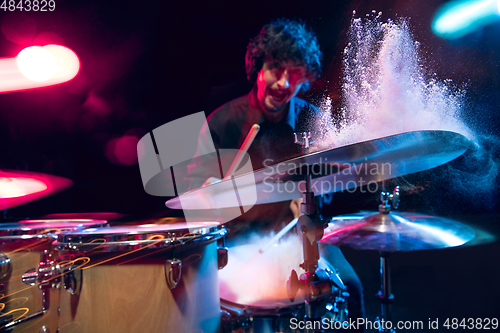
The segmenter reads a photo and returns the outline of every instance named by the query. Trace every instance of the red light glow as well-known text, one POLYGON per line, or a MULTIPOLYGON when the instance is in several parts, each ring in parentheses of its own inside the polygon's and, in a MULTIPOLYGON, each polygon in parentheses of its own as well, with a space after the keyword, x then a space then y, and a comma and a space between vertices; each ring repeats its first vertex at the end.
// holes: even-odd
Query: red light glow
POLYGON ((5 209, 23 204, 49 195, 67 188, 73 184, 72 180, 56 176, 39 173, 15 171, 0 171, 0 209, 5 209))
POLYGON ((47 189, 47 186, 42 182, 38 180, 30 178, 18 177, 20 178, 0 177, 0 197, 1 199, 21 197, 27 195, 43 191, 47 189))
POLYGON ((105 152, 106 156, 112 163, 120 165, 130 165, 137 164, 138 160, 136 148, 139 141, 139 138, 133 135, 124 135, 124 136, 110 140, 106 145, 106 149, 105 152))
POLYGON ((335 235, 347 232, 347 231, 355 229, 362 226, 366 224, 366 222, 361 222, 363 223, 358 223, 342 227, 332 231, 329 231, 329 232, 326 230, 324 235, 320 241, 321 242, 323 242, 328 239, 335 236, 335 235))
POLYGON ((78 56, 70 49, 66 47, 58 45, 47 45, 42 47, 36 46, 32 46, 21 50, 15 58, 0 58, 0 76, 2 79, 0 82, 0 92, 9 92, 30 89, 52 85, 68 81, 74 78, 80 70, 80 62, 78 56))
POLYGON ((56 59, 49 51, 41 47, 33 46, 24 49, 20 51, 17 57, 17 64, 20 71, 26 78, 38 82, 46 81, 53 77, 56 71, 56 59))

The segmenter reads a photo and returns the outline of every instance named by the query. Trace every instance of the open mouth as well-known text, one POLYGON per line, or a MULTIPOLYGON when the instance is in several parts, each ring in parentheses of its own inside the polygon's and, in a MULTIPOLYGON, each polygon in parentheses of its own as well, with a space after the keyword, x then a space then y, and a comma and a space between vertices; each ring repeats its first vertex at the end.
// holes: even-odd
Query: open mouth
POLYGON ((286 100, 286 99, 288 95, 286 91, 281 91, 269 89, 269 94, 273 101, 278 102, 276 103, 281 103, 286 100))

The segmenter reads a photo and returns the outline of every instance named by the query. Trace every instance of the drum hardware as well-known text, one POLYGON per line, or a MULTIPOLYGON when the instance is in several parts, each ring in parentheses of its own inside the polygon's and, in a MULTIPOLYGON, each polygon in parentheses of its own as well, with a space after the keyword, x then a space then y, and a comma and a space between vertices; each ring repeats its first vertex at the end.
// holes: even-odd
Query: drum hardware
POLYGON ((228 262, 228 247, 226 247, 225 237, 225 233, 227 233, 227 230, 223 227, 225 226, 221 226, 220 229, 224 231, 224 235, 219 239, 217 249, 217 253, 218 269, 220 270, 227 266, 228 262))
MULTIPOLYGON (((391 288, 389 260, 390 252, 380 252, 380 263, 381 287, 376 296, 380 300, 381 306, 381 317, 377 317, 376 320, 386 322, 391 320, 390 311, 391 313, 391 305, 394 299, 391 288)), ((379 214, 389 214, 392 209, 398 209, 400 201, 400 187, 396 186, 392 194, 388 192, 381 192, 381 203, 379 206, 379 214)), ((380 325, 380 331, 385 333, 384 325, 380 325)), ((389 329, 389 332, 396 332, 392 329, 389 329)))
POLYGON ((391 209, 398 209, 400 201, 400 187, 396 186, 392 194, 388 192, 381 192, 381 202, 382 202, 379 206, 379 212, 382 214, 389 214, 389 213, 391 209))
POLYGON ((181 278, 181 272, 182 264, 181 260, 177 259, 167 259, 165 265, 165 276, 167 284, 168 285, 170 289, 174 289, 177 285, 181 278))
MULTIPOLYGON (((391 288, 390 272, 389 261, 389 257, 392 253, 384 252, 380 252, 380 263, 381 285, 381 289, 376 295, 380 301, 381 305, 381 317, 377 317, 376 320, 380 322, 381 318, 385 323, 386 322, 391 320, 391 305, 394 299, 391 288)), ((384 325, 380 325, 380 332, 396 332, 392 329, 387 330, 384 325)))
POLYGON ((39 331, 39 333, 50 333, 50 331, 45 325, 41 327, 39 331))
MULTIPOLYGON (((61 281, 60 282, 60 277, 66 274, 72 270, 72 268, 66 268, 64 269, 58 264, 67 258, 57 258, 54 260, 51 259, 51 254, 45 249, 40 255, 40 261, 38 267, 29 270, 22 275, 22 281, 29 286, 36 286, 38 283, 38 287, 41 291, 42 309, 30 315, 10 322, 4 326, 8 329, 25 322, 43 315, 47 312, 50 307, 50 295, 49 290, 50 288, 59 289, 61 281)), ((70 292, 72 291, 65 287, 68 280, 64 280, 65 289, 66 289, 70 292)), ((76 289, 76 286, 71 287, 76 289)))
MULTIPOLYGON (((304 262, 299 266, 306 272, 301 274, 299 278, 295 270, 292 270, 291 274, 287 283, 287 290, 289 299, 293 302, 298 291, 300 289, 305 299, 306 316, 307 320, 320 320, 324 314, 324 300, 331 296, 336 289, 346 289, 339 277, 333 278, 333 272, 328 269, 324 269, 318 268, 319 252, 319 242, 323 236, 325 225, 317 212, 314 196, 311 186, 312 177, 310 168, 306 168, 305 183, 306 189, 302 195, 303 201, 301 205, 301 211, 303 215, 299 217, 297 224, 297 230, 302 236, 302 245, 304 262)), ((311 132, 295 133, 295 142, 301 144, 303 153, 307 153, 311 143, 311 132)))
MULTIPOLYGON (((62 282, 64 288, 72 295, 78 295, 81 288, 81 270, 79 269, 71 262, 84 256, 83 253, 64 255, 54 259, 50 258, 53 256, 45 249, 41 254, 41 256, 38 268, 31 269, 22 275, 22 280, 26 285, 34 286, 38 284, 38 288, 42 290, 42 292, 50 288, 59 289, 62 282)), ((43 310, 49 309, 50 301, 47 293, 43 299, 43 310)))
POLYGON ((12 321, 13 317, 14 316, 10 313, 4 313, 0 311, 0 332, 10 332, 10 330, 6 329, 4 330, 6 324, 10 323, 12 321))
POLYGON ((296 143, 301 144, 303 149, 308 149, 312 143, 314 143, 317 141, 311 141, 311 132, 295 132, 294 135, 294 143, 296 143))
POLYGON ((82 270, 79 268, 73 268, 68 272, 63 275, 64 279, 63 283, 63 287, 72 295, 79 295, 82 287, 82 270))
POLYGON ((228 261, 228 248, 226 247, 218 247, 217 250, 218 268, 219 270, 224 268, 227 265, 228 261))
MULTIPOLYGON (((8 322, 3 328, 7 329, 7 331, 15 326, 23 323, 32 319, 36 318, 45 314, 47 310, 43 310, 36 312, 33 314, 26 317, 23 317, 17 320, 8 322)), ((11 315, 10 319, 11 321, 13 317, 11 315)))
POLYGON ((0 280, 4 278, 10 274, 12 270, 11 264, 11 260, 5 254, 1 253, 0 254, 0 280))
MULTIPOLYGON (((56 325, 57 317, 52 315, 55 311, 49 311, 51 304, 51 292, 53 296, 59 294, 58 290, 62 284, 69 293, 78 293, 79 273, 71 263, 77 257, 76 255, 53 258, 52 252, 49 252, 50 245, 58 236, 58 232, 82 229, 86 226, 104 225, 107 221, 86 219, 70 220, 48 220, 28 220, 17 223, 8 223, 0 224, 0 245, 11 250, 9 256, 14 270, 25 272, 20 279, 4 280, 3 292, 6 298, 19 297, 26 298, 27 303, 22 307, 27 313, 19 318, 14 317, 14 321, 7 323, 5 328, 17 330, 18 325, 34 318, 44 316, 39 320, 48 327, 56 325), (37 288, 31 288, 21 287, 25 284, 31 286, 37 286, 37 288)), ((6 304, 7 311, 16 310, 12 304, 6 304)), ((0 270, 8 266, 0 264, 0 270)), ((50 330, 55 331, 55 326, 50 330)), ((56 297, 55 301, 56 305, 58 301, 56 297)))
MULTIPOLYGON (((381 287, 376 296, 380 300, 381 306, 381 316, 376 318, 376 320, 386 322, 391 320, 391 304, 393 303, 394 297, 391 287, 390 273, 389 258, 391 254, 390 252, 380 252, 380 263, 381 287)), ((392 194, 382 191, 381 194, 381 203, 379 206, 379 214, 384 214, 388 215, 392 209, 398 209, 400 201, 400 187, 396 186, 392 194)), ((379 332, 396 332, 392 329, 387 330, 384 325, 380 325, 379 332)))

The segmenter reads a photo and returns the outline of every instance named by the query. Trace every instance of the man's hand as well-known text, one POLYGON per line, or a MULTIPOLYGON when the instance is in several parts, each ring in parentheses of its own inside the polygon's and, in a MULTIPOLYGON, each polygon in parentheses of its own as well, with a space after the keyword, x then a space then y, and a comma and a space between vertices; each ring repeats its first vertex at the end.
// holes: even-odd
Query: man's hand
POLYGON ((293 199, 290 203, 290 210, 292 211, 294 218, 298 218, 302 215, 301 210, 302 197, 298 199, 293 199))
POLYGON ((203 184, 201 187, 204 187, 221 181, 221 179, 214 177, 209 177, 203 184))

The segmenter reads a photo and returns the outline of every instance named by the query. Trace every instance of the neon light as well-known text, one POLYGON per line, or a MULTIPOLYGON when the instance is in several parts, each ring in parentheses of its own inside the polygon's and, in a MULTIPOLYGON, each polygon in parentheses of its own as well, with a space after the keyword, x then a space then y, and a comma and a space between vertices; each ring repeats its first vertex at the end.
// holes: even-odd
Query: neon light
POLYGON ((460 1, 455 1, 447 3, 440 8, 432 24, 433 31, 438 35, 445 38, 452 39, 459 38, 484 26, 500 19, 500 1, 496 0, 465 0, 460 1))
POLYGON ((53 77, 56 71, 56 59, 49 51, 41 47, 34 46, 23 49, 16 58, 18 67, 21 73, 28 79, 38 82, 46 81, 53 77))
POLYGON ((31 178, 20 177, 16 178, 6 177, 0 177, 0 198, 2 199, 22 197, 23 196, 39 192, 46 190, 47 188, 46 184, 39 180, 31 178))
POLYGON ((74 184, 71 180, 56 176, 24 171, 14 171, 0 170, 0 209, 5 209, 29 202, 62 190, 74 184))
POLYGON ((70 80, 76 76, 80 68, 80 62, 78 57, 75 52, 66 47, 58 45, 47 45, 42 47, 36 46, 32 46, 21 50, 17 56, 13 58, 0 58, 0 92, 10 92, 48 86, 65 82, 70 80))
POLYGON ((78 57, 75 52, 68 48, 63 46, 50 44, 43 47, 43 49, 47 50, 52 54, 56 61, 56 70, 54 74, 54 79, 60 80, 61 82, 68 81, 72 79, 78 74, 80 67, 80 62, 78 57))

